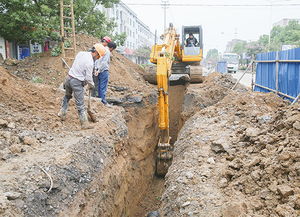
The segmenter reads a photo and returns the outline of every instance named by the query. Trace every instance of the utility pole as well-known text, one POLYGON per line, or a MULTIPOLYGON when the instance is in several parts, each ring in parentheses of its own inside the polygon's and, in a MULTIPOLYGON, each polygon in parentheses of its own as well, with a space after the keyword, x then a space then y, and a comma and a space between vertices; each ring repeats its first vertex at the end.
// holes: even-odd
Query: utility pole
POLYGON ((164 32, 165 32, 167 27, 166 20, 166 11, 169 5, 169 0, 161 0, 162 2, 162 7, 164 10, 164 32))
POLYGON ((268 52, 270 52, 271 42, 271 38, 272 24, 272 16, 273 2, 274 1, 270 0, 270 13, 269 24, 270 28, 269 26, 270 29, 268 41, 268 52))

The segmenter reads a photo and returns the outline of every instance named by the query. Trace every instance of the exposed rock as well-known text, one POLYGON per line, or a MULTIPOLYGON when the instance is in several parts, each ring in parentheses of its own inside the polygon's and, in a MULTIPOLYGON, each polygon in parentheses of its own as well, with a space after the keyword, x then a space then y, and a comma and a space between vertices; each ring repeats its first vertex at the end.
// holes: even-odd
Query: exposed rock
POLYGON ((15 123, 11 122, 6 126, 11 129, 15 129, 16 128, 15 123))
POLYGON ((247 128, 245 134, 246 132, 246 136, 251 137, 256 137, 260 135, 261 131, 260 129, 251 127, 249 128, 247 128))
POLYGON ((294 190, 289 186, 285 184, 283 185, 281 185, 277 186, 277 190, 282 197, 285 198, 289 196, 294 194, 294 190))
POLYGON ((7 58, 4 62, 6 65, 13 66, 18 64, 20 62, 18 60, 10 58, 7 58))
POLYGON ((24 136, 23 141, 24 144, 26 145, 33 146, 33 147, 37 145, 37 140, 34 138, 28 136, 24 136))
POLYGON ((293 125, 293 128, 300 131, 300 121, 296 121, 293 125))
POLYGON ((229 144, 227 143, 228 142, 222 139, 220 139, 216 141, 213 141, 211 145, 211 149, 216 153, 220 153, 225 152, 229 149, 229 144))
POLYGON ((215 164, 215 161, 213 157, 209 157, 207 160, 208 163, 211 164, 215 164))
POLYGON ((222 210, 222 217, 239 217, 243 215, 241 214, 245 214, 246 204, 244 203, 231 203, 233 204, 226 205, 222 210))
POLYGON ((0 119, 0 127, 7 127, 8 123, 6 120, 0 119))
POLYGON ((21 193, 15 192, 5 192, 4 195, 8 200, 14 200, 18 199, 21 195, 21 193))
POLYGON ((294 213, 294 209, 288 205, 284 204, 279 204, 276 208, 275 210, 277 214, 281 217, 298 217, 292 213, 294 213))

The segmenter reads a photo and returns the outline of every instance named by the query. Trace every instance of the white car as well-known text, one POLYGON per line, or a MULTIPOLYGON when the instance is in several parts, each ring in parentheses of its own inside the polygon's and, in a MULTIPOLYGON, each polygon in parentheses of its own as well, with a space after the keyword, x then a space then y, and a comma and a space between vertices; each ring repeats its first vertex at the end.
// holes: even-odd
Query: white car
POLYGON ((227 66, 227 72, 230 73, 232 72, 235 73, 238 71, 238 64, 232 64, 228 63, 227 66))

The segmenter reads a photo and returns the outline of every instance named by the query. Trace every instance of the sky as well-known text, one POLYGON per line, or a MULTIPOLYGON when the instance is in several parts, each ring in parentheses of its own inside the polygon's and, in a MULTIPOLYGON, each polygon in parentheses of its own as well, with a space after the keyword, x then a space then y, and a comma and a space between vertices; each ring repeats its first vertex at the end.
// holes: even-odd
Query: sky
MULTIPOLYGON (((166 17, 167 23, 172 22, 176 28, 178 33, 181 34, 181 26, 186 25, 202 25, 203 30, 204 54, 210 49, 217 48, 220 52, 224 52, 228 41, 236 38, 248 41, 254 41, 258 39, 260 35, 269 34, 271 28, 274 23, 279 21, 284 18, 296 18, 300 19, 300 0, 166 0, 171 4, 203 4, 200 6, 169 6, 166 11, 166 17), (207 6, 207 4, 214 5, 244 5, 242 6, 207 6), (245 5, 267 5, 262 7, 250 6, 245 5), (292 7, 287 4, 294 4, 292 7), (285 5, 280 7, 275 5, 285 5)), ((160 5, 130 5, 133 4, 160 4, 162 0, 121 0, 126 4, 136 13, 139 19, 149 26, 152 32, 158 31, 159 36, 163 33, 164 25, 164 11, 160 5)))

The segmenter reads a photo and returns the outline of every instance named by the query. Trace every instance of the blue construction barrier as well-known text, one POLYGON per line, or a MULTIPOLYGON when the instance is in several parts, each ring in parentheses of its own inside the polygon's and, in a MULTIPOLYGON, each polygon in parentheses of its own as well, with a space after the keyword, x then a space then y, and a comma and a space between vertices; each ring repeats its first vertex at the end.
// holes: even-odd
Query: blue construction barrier
POLYGON ((280 95, 292 101, 297 97, 300 92, 300 62, 285 62, 281 60, 300 60, 300 48, 299 48, 276 52, 262 53, 258 54, 256 60, 259 61, 271 61, 269 62, 257 62, 256 73, 256 84, 261 86, 255 86, 254 90, 261 92, 270 92, 266 87, 275 91, 278 91, 280 95), (276 69, 278 66, 278 74, 276 77, 276 69), (276 63, 278 65, 276 68, 276 63))
POLYGON ((217 63, 217 67, 216 71, 220 73, 227 73, 227 62, 225 61, 220 61, 217 63))

